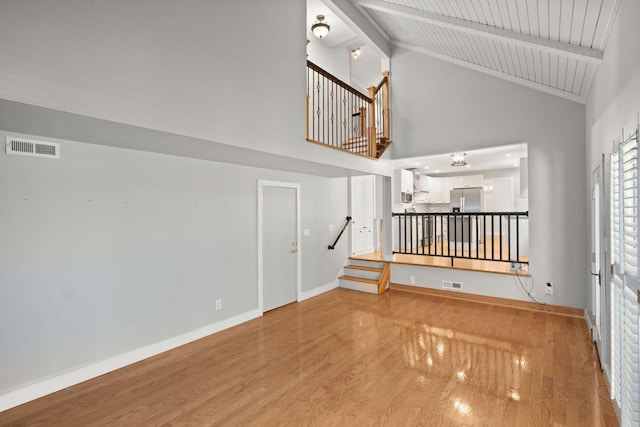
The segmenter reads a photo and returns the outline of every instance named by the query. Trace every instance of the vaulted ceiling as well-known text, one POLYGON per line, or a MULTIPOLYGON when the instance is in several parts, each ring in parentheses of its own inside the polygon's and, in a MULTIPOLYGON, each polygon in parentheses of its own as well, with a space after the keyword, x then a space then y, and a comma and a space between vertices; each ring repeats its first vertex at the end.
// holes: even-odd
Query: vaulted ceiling
POLYGON ((516 83, 579 102, 585 103, 594 77, 601 62, 611 26, 620 0, 329 0, 334 6, 343 11, 347 19, 357 23, 356 10, 366 17, 371 25, 369 29, 363 29, 371 39, 381 39, 380 35, 391 45, 408 49, 516 83), (371 37, 371 27, 378 33, 371 37))

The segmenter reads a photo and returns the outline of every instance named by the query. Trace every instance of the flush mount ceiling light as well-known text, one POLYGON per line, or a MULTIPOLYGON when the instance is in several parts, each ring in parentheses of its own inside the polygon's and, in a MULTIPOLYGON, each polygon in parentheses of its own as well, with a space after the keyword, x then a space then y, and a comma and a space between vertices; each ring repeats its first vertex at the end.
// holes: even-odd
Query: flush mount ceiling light
POLYGON ((352 50, 351 52, 353 59, 357 59, 360 55, 361 54, 361 50, 358 46, 358 48, 352 50))
POLYGON ((311 30, 315 36, 319 38, 323 38, 329 33, 330 27, 327 23, 323 22, 325 18, 324 15, 317 15, 316 19, 316 23, 312 24, 311 30))
POLYGON ((455 152, 451 154, 451 166, 466 166, 467 164, 465 159, 466 155, 466 153, 462 152, 455 152))

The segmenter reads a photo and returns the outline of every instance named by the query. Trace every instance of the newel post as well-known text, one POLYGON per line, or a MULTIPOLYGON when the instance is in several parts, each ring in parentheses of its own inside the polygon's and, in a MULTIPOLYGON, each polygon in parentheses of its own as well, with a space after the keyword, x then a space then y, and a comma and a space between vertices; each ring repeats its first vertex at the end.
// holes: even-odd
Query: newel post
POLYGON ((369 97, 372 101, 369 105, 369 123, 368 134, 369 156, 375 158, 377 149, 376 148, 376 140, 375 111, 375 106, 376 86, 368 87, 369 97))
POLYGON ((383 137, 387 142, 390 138, 390 117, 389 94, 389 72, 385 70, 382 74, 384 81, 382 89, 383 91, 383 137))

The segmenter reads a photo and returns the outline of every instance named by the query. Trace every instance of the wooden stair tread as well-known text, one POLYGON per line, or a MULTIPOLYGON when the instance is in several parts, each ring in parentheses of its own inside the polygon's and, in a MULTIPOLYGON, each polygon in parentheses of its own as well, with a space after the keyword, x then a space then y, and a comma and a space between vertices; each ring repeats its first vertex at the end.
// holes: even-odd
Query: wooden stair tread
POLYGON ((372 259, 364 258, 360 256, 351 256, 347 258, 350 260, 375 263, 387 263, 389 262, 382 259, 372 259))
POLYGON ((345 265, 344 268, 360 270, 374 272, 381 273, 383 270, 383 268, 368 267, 364 266, 352 265, 345 265))
POLYGON ((369 284, 377 286, 378 284, 378 280, 369 279, 357 277, 345 275, 337 278, 343 280, 355 281, 369 284))

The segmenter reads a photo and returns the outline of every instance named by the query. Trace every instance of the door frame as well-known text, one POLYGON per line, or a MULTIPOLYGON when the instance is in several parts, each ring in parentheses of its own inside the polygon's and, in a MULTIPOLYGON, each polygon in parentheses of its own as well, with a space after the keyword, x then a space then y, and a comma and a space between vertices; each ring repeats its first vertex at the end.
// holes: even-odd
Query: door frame
POLYGON ((610 278, 608 269, 609 261, 609 229, 610 225, 609 210, 609 193, 608 188, 606 155, 602 154, 601 161, 591 170, 591 222, 590 227, 592 236, 591 243, 591 250, 592 258, 589 268, 592 275, 591 292, 592 314, 596 319, 596 312, 600 312, 598 318, 592 325, 592 338, 598 351, 601 368, 608 372, 610 363, 609 352, 611 335, 610 326, 610 278), (596 222, 595 201, 597 196, 598 202, 598 236, 594 235, 596 222), (592 271, 595 260, 593 255, 598 259, 599 272, 592 271), (599 242, 599 250, 596 255, 594 244, 596 237, 599 242), (594 273, 599 273, 599 287, 595 282, 594 273), (598 191, 595 195, 596 183, 598 191), (599 301, 599 307, 595 306, 599 301))
POLYGON ((264 300, 263 249, 264 244, 263 237, 264 224, 263 217, 264 187, 269 187, 290 188, 295 190, 296 202, 296 239, 297 243, 296 264, 296 301, 300 301, 301 292, 301 253, 302 249, 301 238, 301 220, 300 197, 300 183, 283 182, 279 181, 261 180, 259 178, 257 193, 257 218, 258 216, 257 233, 258 267, 258 308, 263 314, 264 306, 264 300))

